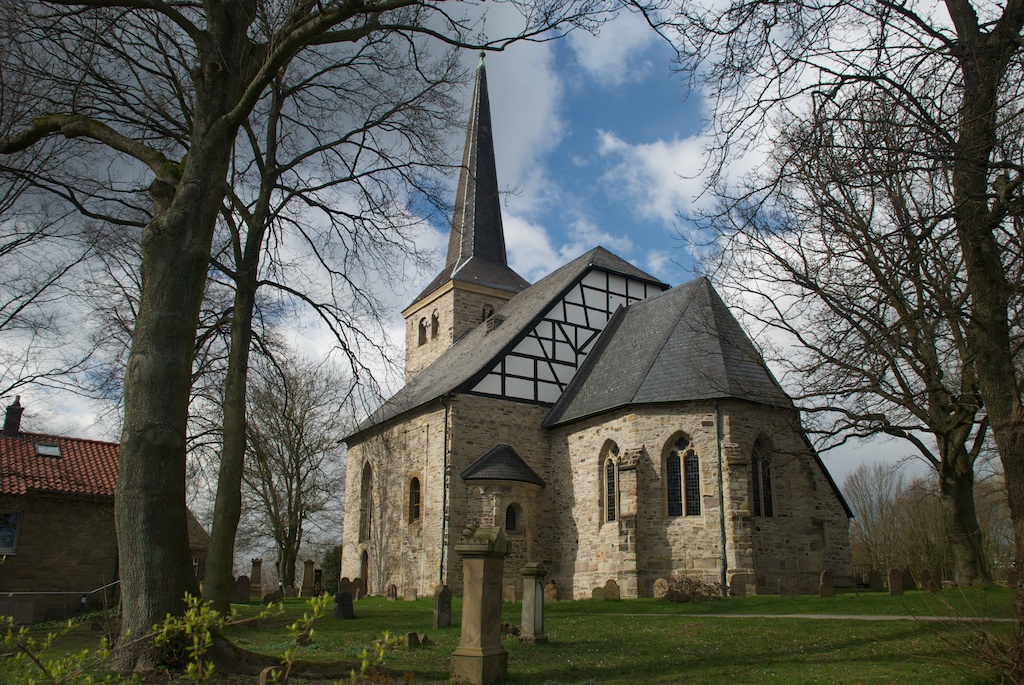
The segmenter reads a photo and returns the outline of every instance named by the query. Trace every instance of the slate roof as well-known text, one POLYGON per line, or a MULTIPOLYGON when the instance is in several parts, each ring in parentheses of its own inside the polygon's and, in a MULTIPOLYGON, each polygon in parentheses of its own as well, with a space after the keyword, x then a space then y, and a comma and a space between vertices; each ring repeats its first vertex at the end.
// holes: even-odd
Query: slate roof
POLYGON ((498 444, 460 473, 460 477, 465 481, 480 480, 495 480, 531 483, 543 488, 546 483, 522 458, 512 447, 506 444, 498 444))
POLYGON ((675 402, 724 398, 735 398, 792 409, 792 402, 765 365, 761 356, 706 277, 700 278, 619 310, 606 327, 596 346, 545 419, 544 426, 559 425, 616 408, 634 404, 675 402))
POLYGON ((19 432, 16 436, 0 435, 0 495, 23 495, 34 493, 113 497, 117 480, 118 464, 118 445, 114 443, 36 433, 19 432), (60 448, 60 457, 42 456, 36 454, 36 444, 55 445, 60 448))
POLYGON ((465 334, 429 366, 417 375, 357 428, 356 432, 345 439, 350 440, 361 433, 452 392, 471 388, 494 364, 500 356, 530 330, 542 314, 592 266, 652 283, 661 283, 656 279, 603 248, 597 247, 558 269, 514 297, 499 310, 504 322, 489 332, 485 326, 478 326, 465 334))
POLYGON ((477 72, 452 220, 445 266, 415 300, 418 301, 438 288, 450 279, 477 284, 517 293, 528 287, 529 283, 507 265, 502 223, 486 74, 482 54, 477 72))

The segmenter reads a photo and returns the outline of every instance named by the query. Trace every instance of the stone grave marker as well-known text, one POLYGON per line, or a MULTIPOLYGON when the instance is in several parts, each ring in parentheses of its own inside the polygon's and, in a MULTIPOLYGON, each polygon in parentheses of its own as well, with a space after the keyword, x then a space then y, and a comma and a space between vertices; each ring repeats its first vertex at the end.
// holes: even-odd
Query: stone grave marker
POLYGON ((592 589, 592 593, 591 598, 593 599, 597 599, 604 600, 604 587, 596 587, 592 589))
POLYGON ((285 598, 294 598, 298 595, 293 585, 289 585, 284 587, 283 592, 285 598))
POLYGON ((251 560, 252 567, 250 577, 250 591, 249 600, 257 600, 264 597, 262 590, 262 573, 261 575, 262 560, 258 558, 251 560))
POLYGON ((451 624, 451 613, 452 593, 446 584, 439 584, 434 591, 434 602, 433 629, 448 628, 451 624))
POLYGON ((797 578, 787 577, 779 579, 778 584, 780 596, 787 597, 795 597, 799 596, 799 582, 797 578))
POLYGON ((914 591, 918 589, 914 576, 908 565, 902 572, 902 584, 904 591, 914 591))
POLYGON ((303 573, 301 585, 300 596, 304 597, 308 597, 314 594, 313 590, 314 580, 314 561, 310 559, 305 559, 303 566, 303 573))
POLYGON ((928 590, 932 582, 931 574, 928 569, 923 569, 920 573, 918 578, 919 580, 919 585, 920 589, 924 590, 928 590))
POLYGON ((547 642, 547 637, 544 631, 544 594, 543 590, 546 571, 540 562, 528 562, 522 570, 523 584, 523 596, 521 614, 521 627, 520 644, 537 644, 547 642))
POLYGON ((869 587, 871 592, 883 592, 884 590, 883 582, 881 574, 878 569, 871 569, 869 576, 869 587))
POLYGON ((345 619, 350 619, 354 618, 353 596, 350 592, 347 591, 338 593, 335 598, 335 617, 345 619))
POLYGON ((351 581, 354 588, 353 594, 355 599, 359 599, 367 595, 367 588, 365 579, 361 577, 357 577, 351 581))
POLYGON ((323 595, 323 573, 322 569, 316 569, 314 573, 313 593, 318 596, 323 595))
POLYGON ((234 603, 240 603, 247 602, 250 598, 250 592, 251 584, 248 576, 242 575, 237 578, 232 587, 230 601, 234 603))
MULTIPOLYGON (((747 596, 748 584, 752 576, 737 573, 731 577, 729 587, 729 596, 737 598, 747 596)), ((669 587, 667 581, 665 581, 664 592, 667 597, 669 587)))
POLYGON ((394 584, 387 586, 386 593, 386 599, 390 601, 397 601, 397 588, 394 584))
POLYGON ((352 594, 354 599, 356 595, 355 589, 356 591, 355 585, 348 577, 344 577, 339 580, 337 594, 341 594, 343 592, 348 592, 352 594))
POLYGON ((403 601, 410 601, 414 602, 418 600, 418 593, 416 588, 405 588, 403 592, 403 601))
POLYGON ((621 599, 620 589, 616 581, 612 579, 609 579, 604 586, 604 599, 606 600, 617 601, 621 599))
POLYGON ((281 602, 284 598, 284 593, 280 588, 276 590, 263 596, 262 600, 264 604, 272 604, 281 602))
POLYGON ((820 598, 830 598, 835 596, 836 592, 831 576, 827 569, 821 572, 819 580, 819 586, 818 593, 820 598))
POLYGON ((889 595, 898 596, 902 595, 904 591, 903 586, 903 573, 897 569, 890 569, 888 573, 888 581, 889 595))
POLYGON ((404 637, 404 644, 406 649, 410 649, 419 648, 421 645, 419 634, 415 632, 407 632, 404 637))
POLYGON ((483 685, 506 680, 508 673, 508 654, 501 645, 501 589, 504 561, 510 549, 502 529, 496 526, 480 526, 463 530, 455 545, 455 550, 463 559, 463 590, 461 636, 460 644, 451 657, 450 672, 453 680, 469 682, 473 685, 483 685))
POLYGON ((554 601, 558 601, 558 592, 557 587, 553 581, 546 583, 544 590, 544 598, 546 602, 554 601))
POLYGON ((419 639, 421 647, 426 647, 435 643, 429 638, 427 634, 423 633, 424 634, 419 634, 419 639))
POLYGON ((505 602, 513 603, 517 601, 516 590, 515 585, 507 585, 503 587, 502 594, 502 601, 505 602))

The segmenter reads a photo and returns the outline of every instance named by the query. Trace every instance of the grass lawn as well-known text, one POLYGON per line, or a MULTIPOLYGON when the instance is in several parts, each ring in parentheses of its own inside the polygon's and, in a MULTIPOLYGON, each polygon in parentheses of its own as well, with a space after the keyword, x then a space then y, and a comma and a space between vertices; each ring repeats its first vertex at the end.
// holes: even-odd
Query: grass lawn
MULTIPOLYGON (((691 683, 984 683, 989 672, 968 657, 980 640, 977 626, 944 622, 853 620, 727 616, 731 614, 828 614, 898 616, 949 615, 951 610, 969 616, 1008 617, 1012 614, 1012 593, 1004 587, 979 590, 946 590, 939 596, 923 592, 906 593, 902 598, 865 592, 842 592, 832 599, 763 596, 694 604, 673 604, 656 600, 554 602, 546 605, 545 626, 549 644, 521 647, 515 637, 503 641, 509 655, 509 683, 545 685, 691 683)), ((388 602, 382 598, 368 598, 355 603, 356 619, 346 621, 327 616, 318 623, 314 640, 299 656, 309 662, 346 663, 336 677, 346 676, 358 653, 384 630, 400 635, 412 631, 427 634, 434 644, 412 651, 399 646, 387 654, 387 669, 416 683, 447 682, 450 655, 459 642, 460 599, 453 601, 454 627, 432 631, 432 600, 388 602)), ((254 651, 278 655, 292 645, 284 627, 303 612, 303 600, 287 600, 284 614, 261 618, 256 627, 235 626, 228 635, 241 646, 254 651)), ((67 647, 81 648, 84 640, 95 640, 95 635, 80 627, 68 637, 67 647)), ((520 604, 504 604, 504 620, 519 623, 520 604)), ((1012 625, 987 623, 983 629, 1008 635, 1012 625)), ((239 606, 241 615, 256 614, 258 606, 239 606)))

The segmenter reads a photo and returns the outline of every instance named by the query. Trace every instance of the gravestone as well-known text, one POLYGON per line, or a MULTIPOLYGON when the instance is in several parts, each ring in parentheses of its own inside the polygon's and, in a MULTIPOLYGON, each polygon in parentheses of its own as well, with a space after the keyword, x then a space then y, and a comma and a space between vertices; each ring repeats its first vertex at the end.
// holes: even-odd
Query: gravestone
POLYGON ((830 598, 835 596, 836 592, 831 576, 827 569, 821 572, 819 580, 819 588, 818 592, 820 598, 830 598))
POLYGON ((546 571, 540 562, 528 562, 522 570, 523 584, 523 595, 521 615, 521 629, 520 644, 535 644, 547 642, 547 637, 544 631, 544 579, 546 571))
POLYGON ((884 592, 884 587, 882 577, 880 571, 877 569, 871 569, 869 576, 869 587, 871 592, 884 592))
POLYGON ((557 587, 553 581, 547 583, 544 588, 544 598, 546 602, 554 601, 558 601, 558 592, 557 587))
POLYGON ((508 654, 501 645, 501 589, 504 561, 510 549, 501 528, 493 526, 464 529, 455 545, 455 550, 463 559, 463 589, 461 635, 460 644, 450 658, 451 679, 481 685, 507 680, 508 671, 508 654))
POLYGON ((351 581, 354 588, 353 595, 356 600, 366 596, 367 592, 366 582, 364 578, 358 577, 351 581))
POLYGON ((403 594, 403 600, 413 602, 417 601, 418 597, 418 593, 416 588, 405 588, 403 594))
POLYGON ((404 644, 407 649, 419 648, 421 645, 420 639, 418 633, 414 632, 409 632, 405 634, 404 640, 404 644))
POLYGON ((232 587, 230 602, 235 603, 243 603, 249 601, 250 597, 250 590, 251 584, 248 576, 242 575, 237 578, 232 587))
POLYGON ((617 601, 621 599, 620 589, 616 581, 612 579, 609 579, 604 586, 604 599, 606 600, 617 601))
POLYGON ((335 617, 345 619, 350 619, 354 618, 353 597, 351 593, 346 591, 338 594, 335 598, 335 617))
POLYGON ((507 585, 503 587, 502 598, 503 602, 513 603, 517 601, 517 596, 516 589, 514 585, 507 585))
POLYGON ((789 577, 779 578, 778 584, 780 596, 787 597, 795 597, 799 596, 799 580, 796 578, 789 577))
POLYGON ((592 589, 592 594, 591 598, 595 599, 604 600, 604 587, 596 587, 592 589))
POLYGON ((914 591, 918 589, 914 576, 909 567, 906 567, 902 573, 902 586, 905 591, 914 591))
MULTIPOLYGON (((752 576, 748 574, 744 574, 736 573, 731 577, 729 585, 729 596, 734 598, 747 597, 748 585, 750 583, 752 576)), ((663 593, 662 598, 667 597, 669 589, 669 585, 666 579, 662 591, 663 593)), ((654 589, 657 593, 657 581, 654 589)))
POLYGON ((308 597, 314 594, 313 588, 314 582, 314 561, 310 559, 305 559, 303 567, 303 573, 301 585, 300 596, 304 597, 308 597))
POLYGON ((394 584, 387 586, 386 593, 386 599, 390 601, 397 601, 397 588, 394 584))
POLYGON ((279 588, 273 592, 267 594, 263 596, 262 600, 264 604, 274 604, 283 601, 284 597, 283 591, 279 588))
POLYGON ((451 624, 451 613, 452 593, 446 584, 439 584, 434 591, 434 602, 433 629, 448 628, 451 624))
POLYGON ((348 592, 352 594, 354 599, 356 596, 356 584, 347 577, 344 577, 339 580, 337 594, 344 592, 348 592))
POLYGON ((895 596, 899 596, 903 594, 903 576, 902 572, 896 569, 890 569, 888 573, 888 580, 889 594, 895 596))
POLYGON ((283 592, 285 598, 295 598, 297 595, 295 588, 291 585, 289 585, 284 587, 283 592))
POLYGON ((426 647, 434 644, 432 640, 427 636, 429 635, 425 634, 419 634, 419 639, 421 647, 426 647))
POLYGON ((923 569, 919 575, 919 585, 922 590, 928 590, 930 585, 932 584, 932 579, 930 571, 927 569, 923 569))
POLYGON ((258 600, 264 597, 262 590, 262 574, 261 572, 262 560, 258 558, 251 560, 252 567, 250 577, 250 589, 249 600, 258 600))
POLYGON ((323 588, 323 573, 322 569, 316 569, 314 573, 314 577, 313 592, 316 596, 322 595, 324 591, 323 588))

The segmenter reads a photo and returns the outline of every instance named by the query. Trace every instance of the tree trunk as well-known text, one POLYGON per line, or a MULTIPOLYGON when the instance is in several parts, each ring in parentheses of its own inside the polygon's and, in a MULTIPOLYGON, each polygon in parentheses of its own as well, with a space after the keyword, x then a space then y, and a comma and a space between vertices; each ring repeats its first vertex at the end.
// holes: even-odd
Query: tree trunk
POLYGON ((966 451, 962 451, 958 458, 944 459, 940 467, 939 484, 946 529, 952 549, 955 581, 959 587, 991 584, 992 580, 984 552, 980 527, 978 522, 974 496, 974 473, 966 451))

